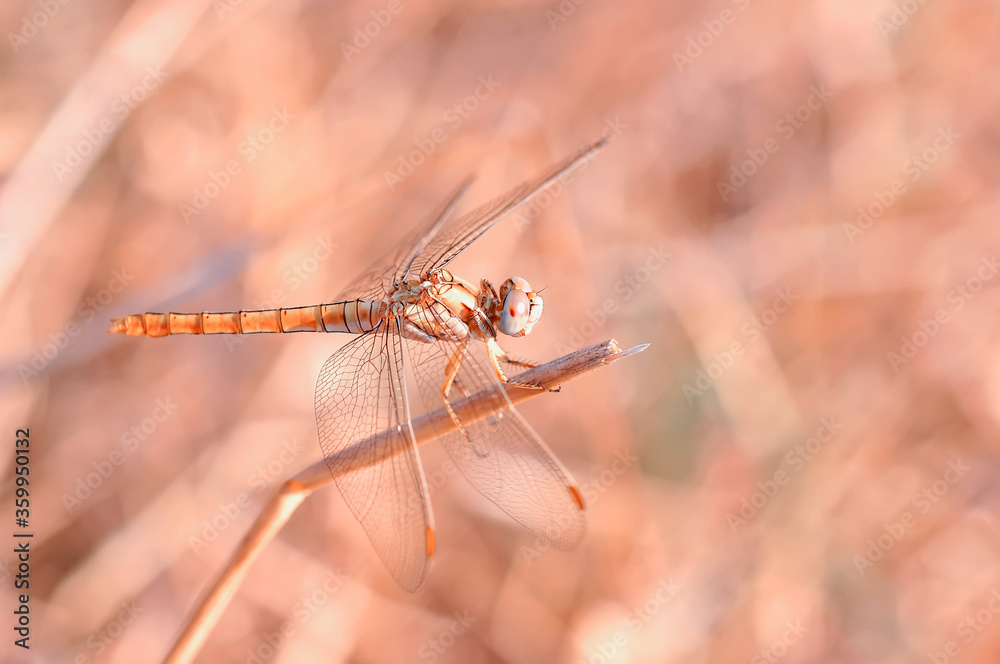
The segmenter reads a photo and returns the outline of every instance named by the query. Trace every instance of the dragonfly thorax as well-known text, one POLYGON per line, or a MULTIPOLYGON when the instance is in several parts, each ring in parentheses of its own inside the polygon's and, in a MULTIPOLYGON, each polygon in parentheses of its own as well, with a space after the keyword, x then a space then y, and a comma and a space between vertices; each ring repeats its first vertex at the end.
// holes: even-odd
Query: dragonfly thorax
POLYGON ((529 333, 541 317, 543 307, 541 297, 533 291, 526 280, 516 277, 507 279, 501 286, 498 292, 488 280, 482 278, 479 288, 445 270, 437 270, 426 274, 423 278, 400 281, 389 295, 387 304, 395 316, 403 320, 406 336, 429 343, 436 339, 463 341, 470 337, 482 340, 495 339, 499 333, 511 336, 523 336, 529 333))

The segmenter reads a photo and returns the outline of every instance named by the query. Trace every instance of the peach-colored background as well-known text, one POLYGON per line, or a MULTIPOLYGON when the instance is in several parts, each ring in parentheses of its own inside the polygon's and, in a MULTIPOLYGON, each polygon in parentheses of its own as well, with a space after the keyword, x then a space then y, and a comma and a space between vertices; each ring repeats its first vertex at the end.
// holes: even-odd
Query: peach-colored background
MULTIPOLYGON (((996 523, 1000 355, 997 293, 1000 10, 995 2, 532 2, 285 2, 184 0, 127 2, 4 2, 0 11, 0 280, 2 349, 0 531, 13 532, 13 432, 31 427, 32 650, 13 648, 7 609, 1 623, 5 661, 152 663, 162 657, 186 615, 258 511, 271 486, 319 457, 311 395, 321 362, 347 339, 318 336, 136 339, 104 335, 109 317, 151 310, 220 310, 326 302, 393 240, 413 227, 469 172, 479 175, 463 209, 490 199, 606 132, 613 140, 570 187, 491 232, 452 266, 471 280, 519 275, 545 290, 545 316, 529 338, 507 342, 511 354, 545 360, 610 337, 648 351, 525 404, 522 411, 576 476, 589 500, 587 538, 574 553, 546 551, 448 469, 438 445, 421 450, 433 490, 439 551, 427 590, 407 595, 389 577, 335 488, 311 497, 260 559, 199 657, 206 662, 418 662, 995 662, 1000 646, 1000 526, 996 523), (202 547, 206 520, 229 525, 202 547), (402 160, 414 168, 390 184, 402 160)), ((12 578, 4 567, 1 605, 13 608, 12 578)))

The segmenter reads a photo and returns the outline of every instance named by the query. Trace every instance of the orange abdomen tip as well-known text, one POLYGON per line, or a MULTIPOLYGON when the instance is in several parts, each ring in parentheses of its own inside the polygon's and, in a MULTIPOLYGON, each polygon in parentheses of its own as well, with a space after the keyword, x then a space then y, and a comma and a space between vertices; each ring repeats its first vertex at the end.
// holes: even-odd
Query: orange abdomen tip
POLYGON ((129 315, 124 317, 111 319, 112 326, 107 329, 107 333, 124 334, 134 336, 143 336, 146 332, 144 323, 144 319, 142 315, 129 315))
POLYGON ((569 486, 569 491, 574 501, 580 510, 584 510, 585 508, 583 500, 579 490, 573 485, 569 486))
POLYGON ((426 554, 428 558, 433 557, 435 550, 435 534, 433 528, 429 527, 426 530, 426 554))

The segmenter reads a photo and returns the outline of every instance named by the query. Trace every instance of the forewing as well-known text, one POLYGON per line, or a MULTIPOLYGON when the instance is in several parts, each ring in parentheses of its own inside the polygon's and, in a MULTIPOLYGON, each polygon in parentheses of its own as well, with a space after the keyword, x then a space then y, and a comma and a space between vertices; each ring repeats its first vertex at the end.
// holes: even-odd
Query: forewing
POLYGON ((426 484, 411 428, 404 379, 403 351, 395 319, 386 319, 374 330, 350 342, 327 360, 318 377, 315 400, 320 444, 331 472, 347 504, 367 533, 376 551, 390 572, 404 589, 415 592, 425 582, 433 550, 433 521, 426 484))
POLYGON ((422 275, 429 270, 443 267, 494 225, 527 203, 537 194, 580 165, 605 145, 607 140, 602 139, 553 167, 546 173, 522 184, 505 194, 460 217, 444 221, 437 232, 433 234, 423 250, 406 266, 409 272, 422 275))
POLYGON ((413 262, 413 257, 422 251, 429 241, 435 235, 454 209, 471 182, 471 177, 461 184, 442 205, 437 208, 427 221, 393 244, 391 249, 354 280, 342 291, 336 297, 334 301, 363 300, 380 300, 391 288, 394 281, 406 276, 406 266, 413 262))
POLYGON ((473 442, 457 431, 442 435, 441 441, 458 468, 479 491, 515 520, 541 538, 562 549, 571 549, 577 545, 585 533, 586 523, 580 496, 568 471, 512 405, 501 383, 493 372, 480 342, 473 342, 463 350, 455 342, 439 341, 432 344, 411 344, 409 348, 414 372, 425 408, 429 411, 443 406, 441 391, 447 364, 457 351, 463 354, 456 385, 451 388, 449 401, 454 404, 469 394, 487 391, 478 410, 484 417, 475 421, 466 418, 463 423, 473 442))
POLYGON ((430 269, 443 267, 491 227, 531 200, 536 195, 585 161, 604 146, 607 141, 601 140, 587 147, 568 159, 553 167, 546 173, 521 185, 501 196, 458 218, 451 218, 451 213, 471 182, 468 178, 435 212, 425 224, 408 234, 391 249, 336 296, 335 302, 358 299, 379 300, 390 290, 393 282, 409 275, 422 276, 430 269))

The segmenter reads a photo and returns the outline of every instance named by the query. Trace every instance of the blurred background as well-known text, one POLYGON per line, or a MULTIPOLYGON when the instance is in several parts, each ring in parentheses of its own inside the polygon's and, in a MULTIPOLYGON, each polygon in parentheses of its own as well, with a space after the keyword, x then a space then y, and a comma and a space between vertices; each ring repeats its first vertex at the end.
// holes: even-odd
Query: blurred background
MULTIPOLYGON (((415 596, 399 590, 333 486, 311 496, 262 555, 200 655, 200 662, 996 662, 1000 650, 999 342, 998 333, 1000 9, 994 1, 807 2, 375 1, 334 3, 215 0, 96 2, 29 0, 0 6, 0 255, 3 511, 14 534, 14 431, 31 428, 31 651, 4 644, 6 662, 157 662, 274 487, 319 457, 312 393, 322 361, 349 339, 312 335, 138 339, 104 334, 110 318, 145 311, 218 311, 325 303, 473 172, 466 210, 508 190, 604 134, 610 143, 577 177, 501 224, 451 266, 466 278, 521 276, 545 290, 545 316, 530 337, 505 344, 512 356, 548 360, 610 337, 648 350, 526 403, 520 410, 576 476, 588 503, 588 535, 575 552, 550 551, 472 490, 434 442, 421 449, 437 521, 438 552, 427 589, 415 596)), ((13 554, 0 554, 4 606, 14 609, 13 554)))

